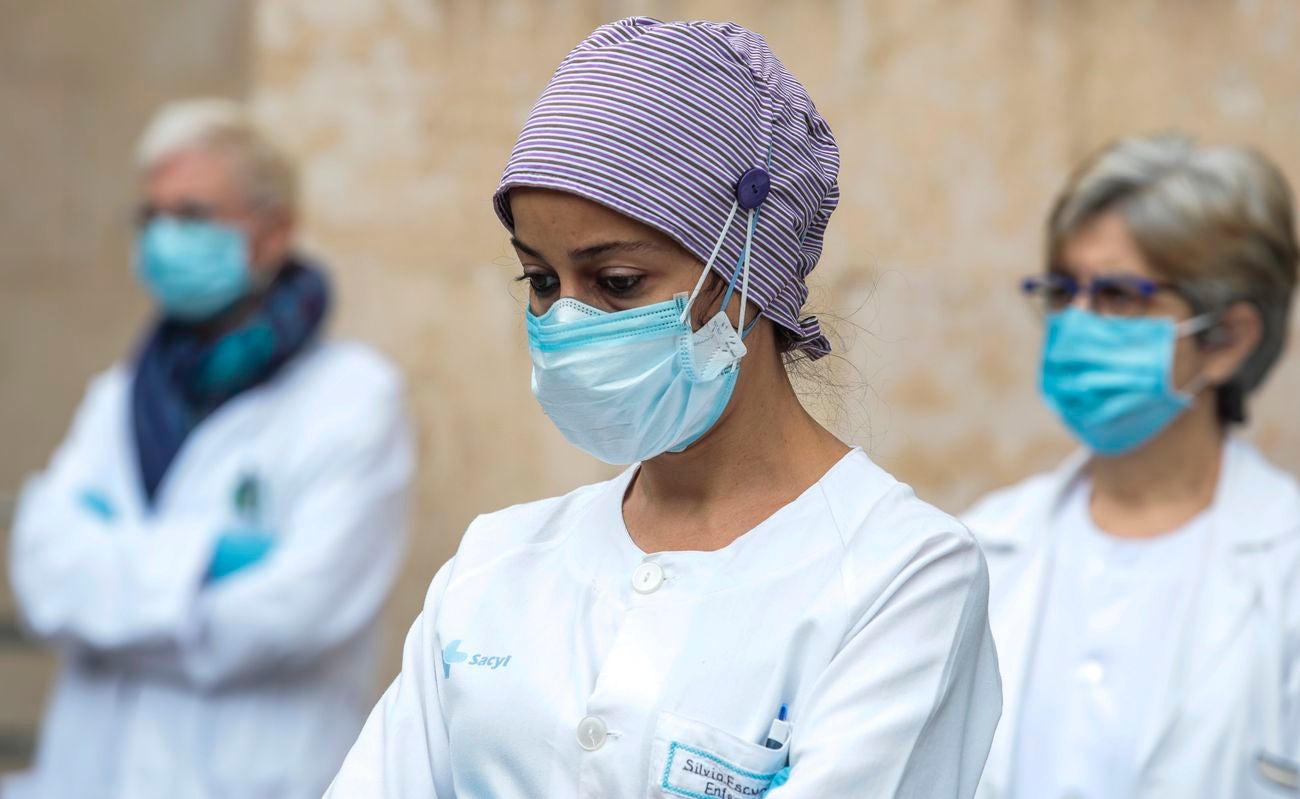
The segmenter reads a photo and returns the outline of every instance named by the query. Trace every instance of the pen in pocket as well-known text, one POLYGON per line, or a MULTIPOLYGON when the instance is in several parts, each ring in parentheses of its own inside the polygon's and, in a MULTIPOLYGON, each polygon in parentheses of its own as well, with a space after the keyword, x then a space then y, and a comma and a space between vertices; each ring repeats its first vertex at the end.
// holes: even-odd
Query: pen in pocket
POLYGON ((790 723, 786 720, 788 709, 786 705, 782 704, 776 717, 770 727, 765 745, 769 749, 780 749, 785 745, 789 738, 791 727, 790 723))

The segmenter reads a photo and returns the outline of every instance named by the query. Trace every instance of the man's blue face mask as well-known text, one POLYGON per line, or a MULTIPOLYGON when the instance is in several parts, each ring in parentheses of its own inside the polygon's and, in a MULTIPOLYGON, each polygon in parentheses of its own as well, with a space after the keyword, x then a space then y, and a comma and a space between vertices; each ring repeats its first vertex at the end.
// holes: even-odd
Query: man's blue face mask
POLYGON ((1215 326, 1211 316, 1204 315, 1179 323, 1167 318, 1127 318, 1107 317, 1073 307, 1049 315, 1042 359, 1041 389, 1046 401, 1071 430, 1091 451, 1104 456, 1123 454, 1146 444, 1190 406, 1195 395, 1204 385, 1180 391, 1172 383, 1175 344, 1180 337, 1197 334, 1215 326))
POLYGON ((212 222, 158 217, 150 221, 137 237, 136 274, 167 318, 190 322, 207 320, 226 310, 248 294, 252 287, 252 277, 248 259, 248 242, 241 230, 212 222))

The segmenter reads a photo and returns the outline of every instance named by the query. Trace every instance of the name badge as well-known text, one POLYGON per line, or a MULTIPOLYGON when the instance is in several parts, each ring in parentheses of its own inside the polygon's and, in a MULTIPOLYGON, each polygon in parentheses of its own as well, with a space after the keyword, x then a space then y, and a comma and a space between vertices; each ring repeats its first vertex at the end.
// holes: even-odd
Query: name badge
POLYGON ((673 741, 669 746, 661 786, 666 793, 696 799, 704 797, 717 797, 721 799, 750 799, 764 796, 770 788, 776 772, 757 772, 746 769, 718 755, 695 746, 673 741))

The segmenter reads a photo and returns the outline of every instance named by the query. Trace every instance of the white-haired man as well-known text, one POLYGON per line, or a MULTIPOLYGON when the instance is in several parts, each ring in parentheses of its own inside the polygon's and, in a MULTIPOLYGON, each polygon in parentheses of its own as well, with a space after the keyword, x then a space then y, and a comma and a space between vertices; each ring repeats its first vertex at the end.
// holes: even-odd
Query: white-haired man
POLYGON ((27 786, 44 799, 260 797, 319 797, 354 739, 373 699, 374 621, 398 570, 414 456, 401 378, 387 362, 361 345, 324 340, 321 330, 330 299, 326 277, 294 250, 294 169, 235 102, 194 99, 164 107, 147 129, 138 151, 142 191, 135 269, 159 310, 136 355, 93 380, 67 438, 46 470, 31 479, 21 496, 12 533, 11 580, 27 626, 59 649, 62 660, 27 786))

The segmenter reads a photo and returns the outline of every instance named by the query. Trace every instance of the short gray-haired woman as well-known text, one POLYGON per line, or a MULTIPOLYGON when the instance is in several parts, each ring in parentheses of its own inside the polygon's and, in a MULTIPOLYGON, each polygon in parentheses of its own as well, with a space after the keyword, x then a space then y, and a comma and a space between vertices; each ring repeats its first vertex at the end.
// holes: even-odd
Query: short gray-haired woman
POLYGON ((1247 403, 1282 351, 1298 266, 1291 192, 1280 172, 1256 151, 1238 147, 1201 147, 1185 137, 1166 135, 1118 141, 1087 160, 1070 178, 1048 219, 1047 271, 1024 281, 1023 290, 1046 311, 1040 383, 1045 400, 1085 447, 1060 468, 986 497, 965 518, 985 548, 992 574, 990 612, 1004 680, 1005 712, 982 783, 982 797, 1121 799, 1128 797, 1271 797, 1291 794, 1297 756, 1297 693, 1300 677, 1300 487, 1232 433, 1246 420, 1247 403))

